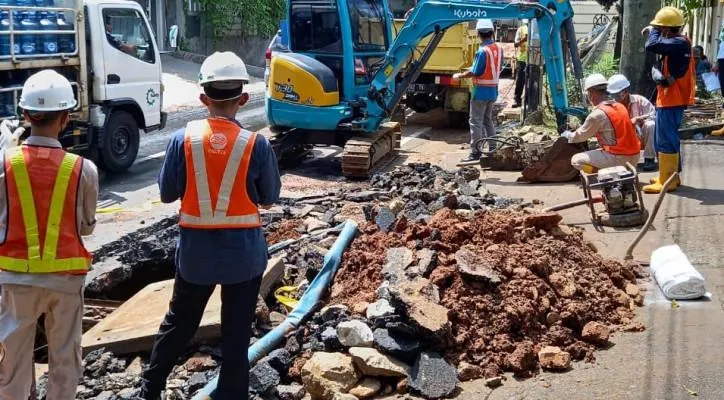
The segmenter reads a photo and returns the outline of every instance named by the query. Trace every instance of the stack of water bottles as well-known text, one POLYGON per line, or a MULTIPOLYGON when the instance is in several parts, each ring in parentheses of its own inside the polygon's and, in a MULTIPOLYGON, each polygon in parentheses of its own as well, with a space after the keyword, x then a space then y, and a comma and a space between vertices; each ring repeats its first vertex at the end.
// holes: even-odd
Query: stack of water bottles
MULTIPOLYGON (((13 55, 24 58, 47 57, 58 56, 62 54, 71 55, 75 53, 76 42, 74 34, 53 34, 22 33, 29 31, 74 31, 73 21, 67 21, 64 12, 48 11, 46 9, 55 7, 55 0, 0 0, 0 62, 6 61, 13 55), (23 10, 3 10, 2 7, 23 7, 23 10), (12 17, 13 40, 9 34, 2 34, 10 31, 12 17)), ((8 80, 4 75, 0 81, 0 118, 7 117, 15 115, 15 91, 21 87, 24 79, 19 81, 16 77, 8 80)))

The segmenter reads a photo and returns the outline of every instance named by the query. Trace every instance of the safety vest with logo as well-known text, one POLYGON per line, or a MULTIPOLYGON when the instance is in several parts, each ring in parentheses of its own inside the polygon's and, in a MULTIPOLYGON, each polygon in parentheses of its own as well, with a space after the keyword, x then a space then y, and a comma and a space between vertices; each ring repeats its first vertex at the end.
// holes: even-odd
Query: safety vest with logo
POLYGON ((262 226, 257 205, 249 197, 246 183, 256 134, 242 129, 233 121, 219 118, 211 118, 206 120, 194 121, 187 124, 184 141, 184 148, 186 164, 186 189, 181 201, 179 225, 186 228, 205 229, 252 228, 262 226))
POLYGON ((599 134, 597 134, 598 141, 606 152, 615 155, 622 155, 627 156, 639 154, 641 146, 640 142, 630 118, 627 108, 622 104, 615 102, 605 102, 600 104, 597 108, 604 112, 610 121, 614 131, 616 142, 614 145, 606 145, 599 134))
MULTIPOLYGON (((682 77, 677 78, 670 86, 666 87, 662 85, 657 85, 657 107, 669 107, 693 105, 695 102, 696 80, 695 62, 692 48, 689 59, 689 64, 685 73, 682 77)), ((668 54, 661 59, 663 65, 662 72, 663 76, 667 77, 671 76, 668 63, 668 54)), ((689 39, 684 36, 683 38, 691 45, 689 39)))
POLYGON ((502 68, 502 59, 500 50, 498 45, 494 43, 480 47, 486 56, 486 64, 485 69, 482 75, 473 78, 473 83, 475 86, 498 87, 499 78, 502 68))
POLYGON ((92 256, 82 242, 77 224, 77 198, 82 167, 82 158, 58 148, 53 148, 25 145, 4 151, 4 162, 8 209, 7 218, 6 236, 0 247, 0 269, 15 272, 38 274, 59 273, 86 274, 92 262, 92 256))

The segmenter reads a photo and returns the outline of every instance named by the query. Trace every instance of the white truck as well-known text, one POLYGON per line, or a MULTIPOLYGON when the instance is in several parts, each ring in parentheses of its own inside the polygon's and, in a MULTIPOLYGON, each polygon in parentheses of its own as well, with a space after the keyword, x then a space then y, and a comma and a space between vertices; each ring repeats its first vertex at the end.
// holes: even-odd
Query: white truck
POLYGON ((140 131, 147 132, 162 129, 166 122, 166 115, 162 110, 162 71, 160 54, 144 11, 137 2, 122 0, 46 0, 46 7, 37 7, 39 1, 17 0, 0 0, 0 118, 22 118, 17 107, 23 84, 27 77, 42 69, 52 68, 64 75, 72 82, 79 104, 73 111, 71 124, 59 139, 65 148, 95 160, 107 172, 121 172, 127 170, 135 160, 139 149, 140 131))

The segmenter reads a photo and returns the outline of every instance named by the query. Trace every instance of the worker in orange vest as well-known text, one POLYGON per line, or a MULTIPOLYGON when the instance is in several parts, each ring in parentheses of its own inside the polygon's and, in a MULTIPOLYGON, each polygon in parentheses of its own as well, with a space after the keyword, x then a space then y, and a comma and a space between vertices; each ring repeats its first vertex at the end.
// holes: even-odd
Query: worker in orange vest
POLYGON ((19 104, 26 120, 31 126, 30 135, 21 146, 7 149, 1 152, 0 189, 0 284, 3 288, 0 303, 0 400, 25 400, 29 398, 34 374, 33 356, 37 321, 41 315, 45 315, 45 331, 47 336, 49 365, 47 399, 74 399, 78 383, 82 376, 81 348, 84 280, 92 261, 91 253, 85 247, 80 235, 90 235, 94 229, 98 189, 98 176, 96 166, 90 161, 64 151, 57 138, 70 121, 69 113, 77 104, 70 81, 53 70, 43 70, 29 77, 24 85, 19 104))
POLYGON ((571 160, 571 165, 575 168, 586 173, 593 173, 599 169, 617 166, 625 166, 627 162, 634 166, 638 163, 640 156, 640 142, 626 107, 619 103, 608 99, 607 87, 608 81, 602 74, 590 74, 584 82, 584 89, 590 102, 595 108, 587 117, 582 126, 572 132, 567 130, 560 135, 567 138, 570 143, 583 142, 595 136, 601 148, 575 154, 571 160))
MULTIPOLYGON (((657 83, 656 118, 655 131, 655 145, 659 159, 659 177, 651 179, 651 183, 642 189, 647 193, 659 193, 662 189, 663 183, 674 173, 681 170, 679 128, 682 122, 685 107, 694 104, 696 87, 695 61, 693 55, 692 46, 688 38, 681 34, 681 29, 685 23, 682 11, 676 8, 668 6, 659 10, 649 25, 642 30, 642 34, 649 34, 645 49, 660 56, 660 65, 652 69, 652 77, 657 83)), ((681 184, 677 178, 668 190, 673 190, 681 184)))
POLYGON ((191 122, 173 135, 169 142, 159 178, 161 201, 168 203, 181 199, 179 216, 180 236, 175 258, 176 272, 173 294, 169 309, 156 337, 148 367, 144 372, 139 398, 157 400, 164 389, 169 374, 198 328, 208 301, 216 286, 221 284, 222 362, 215 400, 248 399, 249 365, 247 355, 254 313, 263 273, 269 257, 258 208, 268 208, 279 199, 281 184, 276 157, 268 140, 264 136, 245 130, 235 118, 238 111, 250 98, 242 89, 250 79, 244 62, 232 52, 216 52, 207 58, 200 67, 199 82, 203 89, 200 99, 209 111, 209 118, 191 122))
MULTIPOLYGON (((467 71, 453 75, 453 79, 473 78, 473 85, 470 103, 470 117, 469 121, 471 140, 471 151, 468 157, 461 161, 472 161, 477 160, 482 156, 479 146, 481 140, 495 135, 495 119, 494 108, 498 95, 498 86, 500 73, 502 69, 503 53, 502 48, 494 42, 494 26, 491 19, 479 19, 476 25, 481 44, 475 55, 475 60, 471 69, 467 71)), ((488 143, 490 152, 495 149, 495 145, 492 141, 488 143)))

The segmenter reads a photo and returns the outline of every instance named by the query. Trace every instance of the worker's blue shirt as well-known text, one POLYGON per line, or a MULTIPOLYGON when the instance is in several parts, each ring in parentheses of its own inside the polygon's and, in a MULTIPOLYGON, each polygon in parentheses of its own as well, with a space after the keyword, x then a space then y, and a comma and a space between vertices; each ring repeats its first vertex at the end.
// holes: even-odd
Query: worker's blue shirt
MULTIPOLYGON (((646 50, 662 56, 668 56, 668 65, 671 76, 678 78, 683 77, 688 68, 691 55, 691 46, 688 40, 682 36, 678 36, 670 38, 666 38, 661 35, 661 31, 655 28, 652 28, 645 46, 646 50)), ((663 64, 660 68, 663 74, 663 64)))
MULTIPOLYGON (((485 40, 483 43, 475 53, 475 59, 471 71, 474 76, 482 76, 486 68, 486 55, 482 48, 485 45, 494 44, 493 40, 485 40)), ((490 87, 474 86, 472 90, 472 99, 482 101, 493 101, 497 100, 498 94, 498 87, 490 87)), ((501 60, 503 56, 501 48, 501 60)))
MULTIPOLYGON (((240 283, 257 277, 264 272, 268 259, 268 249, 262 228, 224 229, 213 230, 195 229, 180 227, 180 236, 177 245, 175 262, 178 270, 184 279, 194 284, 203 285, 240 283)), ((257 134, 252 154, 246 183, 248 196, 255 204, 268 205, 278 202, 280 194, 281 185, 277 162, 271 146, 267 139, 257 134)), ((164 203, 171 203, 183 197, 186 187, 186 167, 184 147, 185 128, 174 133, 169 142, 158 180, 161 198, 164 203)))

